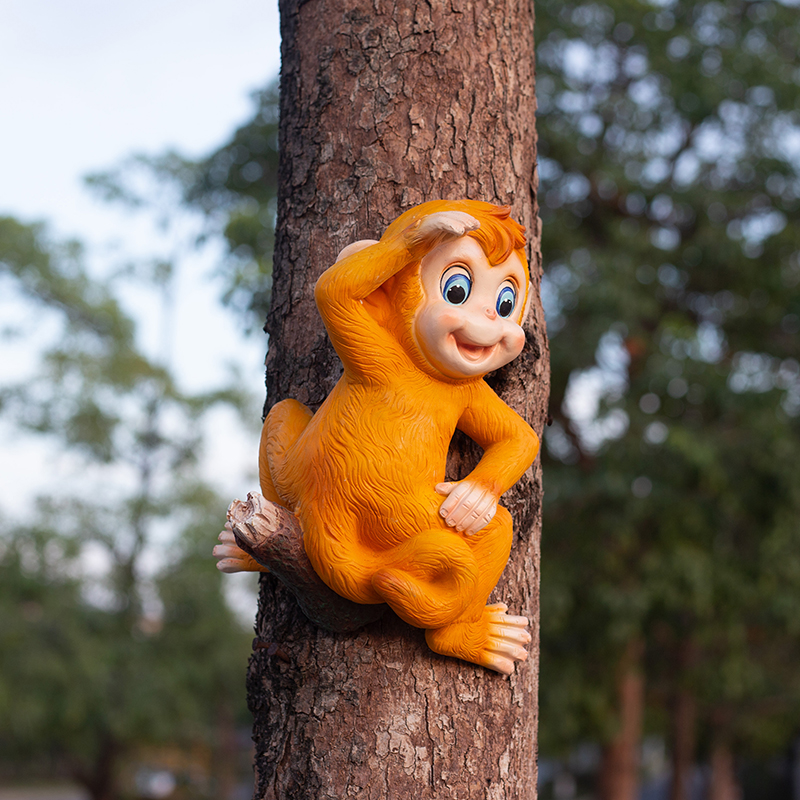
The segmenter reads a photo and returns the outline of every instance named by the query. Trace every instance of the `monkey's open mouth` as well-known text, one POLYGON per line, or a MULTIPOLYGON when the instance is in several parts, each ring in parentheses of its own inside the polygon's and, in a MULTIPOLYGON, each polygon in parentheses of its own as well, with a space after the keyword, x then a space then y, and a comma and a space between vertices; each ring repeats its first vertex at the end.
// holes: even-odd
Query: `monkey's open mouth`
POLYGON ((486 346, 477 345, 455 339, 460 354, 469 361, 477 362, 482 360, 491 354, 496 345, 486 346))

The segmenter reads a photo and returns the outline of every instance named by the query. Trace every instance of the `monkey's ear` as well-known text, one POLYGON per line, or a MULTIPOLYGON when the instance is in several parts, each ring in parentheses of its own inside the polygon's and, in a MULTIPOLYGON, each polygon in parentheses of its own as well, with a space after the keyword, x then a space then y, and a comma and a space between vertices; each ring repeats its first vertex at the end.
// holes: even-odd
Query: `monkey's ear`
POLYGON ((352 243, 343 248, 337 256, 336 263, 374 244, 378 244, 378 240, 366 239, 364 240, 359 240, 352 243))

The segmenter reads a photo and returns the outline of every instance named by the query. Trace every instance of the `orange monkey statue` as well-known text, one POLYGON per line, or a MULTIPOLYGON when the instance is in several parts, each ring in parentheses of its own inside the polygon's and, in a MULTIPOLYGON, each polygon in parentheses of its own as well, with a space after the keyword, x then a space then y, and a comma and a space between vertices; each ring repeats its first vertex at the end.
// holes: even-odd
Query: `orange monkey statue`
MULTIPOLYGON (((504 603, 485 605, 508 560, 512 541, 512 519, 497 501, 523 474, 538 453, 539 439, 527 423, 498 398, 483 378, 519 355, 526 341, 521 325, 528 308, 530 287, 523 228, 509 217, 509 209, 467 200, 428 202, 403 213, 379 239, 351 243, 316 283, 315 300, 345 372, 316 414, 293 399, 275 404, 264 422, 260 452, 260 481, 264 498, 294 513, 302 530, 302 542, 314 571, 333 592, 358 604, 387 604, 407 623, 425 629, 429 648, 510 675, 515 662, 527 658, 527 618, 508 615, 504 603), (484 449, 477 466, 460 482, 444 482, 448 444, 458 428, 484 449)), ((214 552, 222 571, 265 569, 238 546, 229 524, 214 552)))

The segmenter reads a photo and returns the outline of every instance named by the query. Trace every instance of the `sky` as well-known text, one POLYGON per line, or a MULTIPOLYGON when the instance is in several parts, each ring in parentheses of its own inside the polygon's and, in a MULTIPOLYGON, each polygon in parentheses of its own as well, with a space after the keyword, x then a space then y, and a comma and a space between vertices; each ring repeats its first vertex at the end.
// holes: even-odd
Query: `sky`
POLYGON ((132 151, 156 153, 174 146, 191 155, 200 155, 224 141, 236 124, 246 120, 250 110, 249 93, 278 73, 279 41, 277 2, 255 0, 139 0, 135 3, 110 3, 104 0, 0 0, 0 106, 3 122, 0 132, 0 209, 33 218, 43 216, 56 222, 60 230, 93 238, 102 236, 101 214, 80 186, 83 174, 113 165, 132 151))
MULTIPOLYGON (((216 148, 251 113, 250 93, 276 76, 279 68, 279 29, 277 3, 270 0, 140 0, 136 3, 111 3, 101 0, 0 0, 0 212, 26 221, 46 220, 56 238, 77 238, 87 244, 90 263, 109 263, 132 254, 160 254, 169 244, 158 240, 150 219, 132 218, 120 208, 103 205, 84 188, 83 176, 115 166, 131 153, 158 154, 171 147, 189 156, 200 156, 216 148)), ((264 342, 241 342, 234 321, 216 310, 216 289, 205 279, 212 264, 197 262, 187 267, 181 277, 176 361, 177 371, 187 388, 203 388, 223 374, 209 371, 208 364, 220 365, 239 348, 250 349, 249 357, 263 359, 264 342), (199 348, 196 329, 190 342, 180 340, 183 319, 217 319, 199 348)), ((147 328, 146 309, 132 309, 143 314, 142 335, 148 342, 157 336, 147 328)))
MULTIPOLYGON (((131 255, 161 254, 173 245, 158 236, 151 220, 103 204, 84 188, 83 176, 115 166, 132 153, 158 154, 171 147, 196 158, 216 148, 251 115, 250 93, 276 76, 279 68, 279 20, 276 0, 138 0, 134 3, 114 3, 102 0, 0 0, 0 215, 13 216, 25 222, 46 221, 54 239, 75 238, 85 243, 91 269, 101 272, 131 255)), ((236 363, 256 398, 263 390, 263 361, 267 341, 258 333, 245 338, 234 320, 217 305, 218 287, 209 278, 214 252, 183 261, 179 276, 171 359, 183 387, 194 390, 212 387, 226 376, 226 362, 236 363)), ((54 457, 45 445, 0 428, 0 508, 13 511, 24 507, 42 489, 43 475, 51 481, 71 464, 54 457)), ((253 473, 257 441, 223 416, 215 421, 224 438, 212 441, 209 461, 230 491, 253 473)), ((140 325, 143 346, 154 352, 161 337, 146 300, 132 294, 125 300, 140 325)), ((24 369, 25 353, 2 347, 0 378, 24 369)))

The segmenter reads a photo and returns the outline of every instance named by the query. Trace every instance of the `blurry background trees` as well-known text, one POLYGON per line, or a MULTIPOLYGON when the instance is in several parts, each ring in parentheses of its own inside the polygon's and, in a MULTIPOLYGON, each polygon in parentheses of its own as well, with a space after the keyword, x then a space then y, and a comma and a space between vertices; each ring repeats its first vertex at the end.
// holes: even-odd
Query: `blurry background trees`
MULTIPOLYGON (((641 2, 571 3, 543 0, 537 6, 540 169, 547 305, 554 374, 551 426, 546 436, 542 608, 541 755, 556 759, 543 770, 542 796, 657 797, 791 797, 790 758, 798 720, 797 638, 800 615, 800 247, 798 240, 800 137, 800 20, 797 2, 641 2)), ((252 124, 202 164, 152 162, 158 172, 178 178, 187 202, 206 209, 211 223, 226 234, 234 267, 231 291, 245 268, 251 276, 268 266, 273 197, 261 184, 275 173, 275 95, 265 91, 252 124)), ((269 290, 266 282, 247 290, 258 299, 269 290)))
MULTIPOLYGON (((209 556, 229 499, 220 497, 198 472, 204 415, 221 403, 244 411, 248 398, 233 387, 194 396, 180 392, 165 365, 145 358, 135 341, 135 325, 117 300, 127 281, 101 281, 88 275, 77 243, 52 243, 43 227, 0 217, 0 281, 6 346, 22 337, 39 339, 43 346, 19 382, 0 385, 0 414, 20 429, 61 443, 79 478, 68 491, 42 476, 43 496, 22 516, 0 519, 0 776, 8 779, 67 777, 82 785, 93 800, 121 797, 123 768, 143 759, 145 748, 187 753, 185 765, 170 775, 182 797, 233 797, 237 727, 247 723, 243 676, 251 637, 223 599, 221 579, 209 556)), ((161 263, 135 277, 167 297, 171 266, 161 263)))
POLYGON ((639 748, 644 734, 666 738, 673 768, 672 798, 690 797, 694 762, 712 764, 707 797, 733 797, 744 780, 748 797, 790 797, 788 776, 753 775, 758 758, 788 751, 799 719, 796 671, 800 576, 800 258, 799 221, 800 19, 796 2, 548 2, 537 4, 539 133, 546 292, 553 365, 552 424, 546 440, 543 561, 542 753, 569 753, 579 740, 602 743, 597 791, 606 798, 637 797, 639 748))

